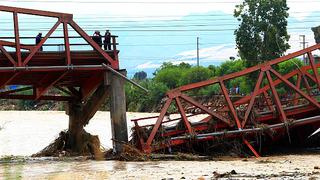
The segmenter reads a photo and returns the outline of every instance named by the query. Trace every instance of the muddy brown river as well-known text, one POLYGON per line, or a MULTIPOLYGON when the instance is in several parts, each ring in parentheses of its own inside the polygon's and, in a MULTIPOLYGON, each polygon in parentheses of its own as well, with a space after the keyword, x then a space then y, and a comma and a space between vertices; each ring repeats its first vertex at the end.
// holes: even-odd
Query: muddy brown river
MULTIPOLYGON (((227 179, 320 179, 320 154, 314 151, 312 154, 296 155, 291 155, 244 159, 238 158, 230 158, 218 159, 211 161, 161 161, 139 162, 101 161, 86 160, 80 157, 76 159, 56 158, 39 158, 33 159, 28 156, 39 151, 55 139, 60 131, 66 129, 68 125, 68 118, 63 112, 19 111, 4 111, 0 113, 0 155, 2 158, 0 162, 0 179, 102 179, 204 179, 214 179, 218 178, 227 179), (15 157, 7 157, 12 154, 15 157)), ((98 112, 86 129, 89 133, 99 135, 102 144, 106 149, 112 147, 109 114, 108 112, 98 112)), ((133 118, 147 116, 151 114, 139 113, 127 113, 128 121, 133 118)), ((128 129, 133 125, 128 122, 128 129)))

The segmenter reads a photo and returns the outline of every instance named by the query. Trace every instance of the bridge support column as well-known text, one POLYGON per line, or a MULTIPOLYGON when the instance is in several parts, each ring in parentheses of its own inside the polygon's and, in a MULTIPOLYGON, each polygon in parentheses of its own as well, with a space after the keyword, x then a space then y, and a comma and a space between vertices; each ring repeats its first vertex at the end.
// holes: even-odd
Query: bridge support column
POLYGON ((95 114, 99 109, 109 94, 109 86, 105 85, 106 84, 101 84, 87 101, 84 103, 79 100, 76 99, 68 103, 68 106, 66 110, 66 114, 69 115, 69 136, 68 141, 66 145, 67 146, 73 151, 71 152, 81 153, 84 149, 86 145, 87 147, 86 137, 84 137, 86 134, 84 128, 84 126, 88 124, 90 120, 95 114))
POLYGON ((82 141, 82 137, 84 130, 84 126, 82 122, 82 116, 81 118, 82 112, 82 103, 79 101, 74 100, 74 101, 68 103, 68 107, 66 112, 69 116, 69 129, 68 127, 69 135, 69 142, 67 142, 67 146, 74 152, 79 152, 82 150, 82 146, 83 142, 82 141))
MULTIPOLYGON (((108 72, 108 76, 110 81, 110 95, 111 99, 110 103, 111 126, 112 130, 113 145, 113 149, 115 153, 118 153, 122 151, 122 144, 128 142, 127 121, 126 116, 126 107, 125 90, 125 86, 124 88, 125 83, 124 79, 110 72, 108 72)), ((126 70, 122 70, 119 72, 125 75, 126 74, 126 70)))

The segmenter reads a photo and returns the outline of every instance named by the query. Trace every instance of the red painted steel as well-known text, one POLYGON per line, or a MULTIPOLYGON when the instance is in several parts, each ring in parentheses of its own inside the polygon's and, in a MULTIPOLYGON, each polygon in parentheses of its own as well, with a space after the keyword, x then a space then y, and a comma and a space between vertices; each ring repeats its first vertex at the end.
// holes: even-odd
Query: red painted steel
POLYGON ((67 101, 76 98, 81 98, 84 100, 94 91, 98 84, 103 82, 106 71, 110 68, 117 70, 119 69, 118 52, 116 48, 116 36, 112 36, 112 40, 113 50, 104 51, 98 44, 97 45, 83 29, 74 22, 72 14, 52 12, 5 6, 0 6, 0 11, 11 13, 13 18, 14 30, 14 37, 0 37, 0 87, 4 88, 9 85, 18 85, 23 86, 19 92, 23 90, 32 90, 33 95, 18 95, 16 91, 9 90, 4 93, 0 93, 0 98, 7 99, 22 99, 45 100, 55 100, 59 101, 63 100, 67 101), (20 37, 19 18, 22 14, 52 18, 56 21, 47 34, 44 35, 39 44, 22 44, 20 39, 30 39, 30 37, 20 37), (47 44, 48 39, 53 39, 56 38, 62 38, 64 41, 63 46, 65 50, 59 51, 38 51, 43 46, 59 46, 62 44, 47 44), (52 35, 61 24, 63 28, 63 37, 52 37, 52 35), (69 38, 76 38, 85 40, 88 44, 71 44, 69 38), (78 51, 71 51, 71 46, 79 46, 86 45, 90 49, 78 51), (69 36, 71 30, 76 32, 81 36, 69 36), (56 90, 51 96, 50 94, 52 89, 56 88, 60 92, 58 95, 56 90), (15 49, 15 51, 8 51, 9 47, 15 49), (14 39, 14 42, 9 41, 6 39, 14 39))
MULTIPOLYGON (((168 148, 198 141, 212 141, 216 140, 218 135, 223 135, 228 138, 239 138, 252 152, 257 158, 261 155, 254 149, 254 144, 249 143, 257 130, 262 131, 262 127, 285 133, 292 124, 299 124, 299 126, 310 125, 319 128, 320 116, 320 108, 319 74, 320 63, 315 63, 312 52, 320 49, 320 43, 310 47, 247 69, 220 77, 196 83, 185 85, 167 92, 167 99, 161 111, 160 116, 155 116, 148 118, 142 118, 133 120, 139 141, 134 141, 140 149, 145 152, 159 151, 168 148), (244 95, 237 99, 228 90, 228 82, 237 78, 255 74, 257 81, 250 95, 244 95), (220 95, 216 95, 218 98, 215 102, 197 101, 197 98, 192 98, 190 94, 197 89, 217 84, 221 89, 220 95), (310 64, 296 69, 286 74, 280 74, 276 69, 278 64, 287 61, 307 53, 310 60, 310 64), (280 94, 277 88, 281 85, 286 88, 287 94, 280 94), (185 126, 176 127, 179 121, 183 121, 185 126), (177 103, 170 103, 175 99, 177 103), (153 130, 149 133, 148 127, 153 130), (158 120, 153 124, 155 118, 158 120), (213 105, 217 102, 220 104, 213 105), (313 71, 312 75, 309 71, 313 71)), ((271 138, 275 140, 279 138, 271 138)))

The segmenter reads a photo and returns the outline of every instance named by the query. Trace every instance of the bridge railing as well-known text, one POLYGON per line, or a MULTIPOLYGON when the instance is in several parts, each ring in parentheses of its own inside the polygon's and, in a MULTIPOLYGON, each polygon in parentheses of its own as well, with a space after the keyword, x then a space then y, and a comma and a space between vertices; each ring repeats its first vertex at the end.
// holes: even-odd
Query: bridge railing
MULTIPOLYGON (((45 42, 42 46, 48 48, 44 48, 43 51, 65 51, 65 43, 55 42, 53 41, 59 41, 60 39, 64 39, 64 37, 62 36, 54 36, 48 38, 48 41, 52 41, 51 43, 49 42, 45 42)), ((69 44, 71 49, 76 50, 93 50, 90 45, 91 44, 81 42, 82 37, 80 36, 69 36, 69 39, 74 39, 75 43, 71 43, 69 44)), ((25 40, 27 42, 21 44, 23 48, 27 48, 24 50, 28 50, 33 48, 36 46, 35 41, 35 37, 28 36, 24 37, 20 37, 21 41, 25 40)), ((12 47, 13 48, 7 50, 8 52, 15 51, 15 44, 13 43, 10 44, 10 40, 13 40, 16 38, 14 37, 2 36, 4 37, 0 37, 0 44, 6 41, 6 43, 8 47, 12 47)), ((102 43, 102 47, 105 51, 109 52, 113 51, 117 51, 117 44, 118 46, 117 40, 118 36, 112 35, 111 38, 111 44, 110 42, 111 48, 109 49, 104 49, 104 43, 102 43)), ((102 42, 104 42, 104 38, 102 35, 102 42)))
MULTIPOLYGON (((48 11, 43 11, 30 9, 4 6, 0 5, 0 12, 4 12, 11 13, 13 18, 12 19, 14 27, 14 42, 0 40, 0 51, 5 55, 7 59, 13 66, 18 67, 23 67, 28 66, 30 61, 33 57, 41 48, 45 44, 47 44, 47 40, 50 38, 53 33, 57 31, 57 29, 61 24, 63 27, 63 35, 66 63, 66 65, 71 65, 72 61, 70 51, 71 42, 70 41, 70 33, 75 32, 94 49, 97 53, 101 55, 105 61, 105 63, 113 69, 119 69, 118 53, 116 51, 116 43, 113 44, 113 48, 114 52, 112 58, 109 53, 105 52, 77 23, 73 20, 73 16, 72 14, 52 12, 48 11), (53 18, 56 22, 44 36, 38 44, 30 46, 21 43, 20 30, 19 16, 20 14, 46 17, 53 18), (13 56, 7 52, 6 47, 15 47, 15 56, 13 56), (29 50, 29 53, 27 57, 23 59, 20 51, 29 50)), ((113 37, 114 43, 115 41, 115 37, 113 37)), ((38 28, 41 29, 41 27, 38 28)))

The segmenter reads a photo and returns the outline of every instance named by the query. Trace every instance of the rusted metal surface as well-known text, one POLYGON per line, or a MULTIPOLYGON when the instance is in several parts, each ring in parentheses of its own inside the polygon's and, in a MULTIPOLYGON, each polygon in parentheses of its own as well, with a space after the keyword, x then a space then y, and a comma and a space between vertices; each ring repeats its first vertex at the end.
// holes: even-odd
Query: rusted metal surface
MULTIPOLYGON (((14 25, 14 37, 0 37, 0 87, 4 88, 9 85, 21 85, 27 88, 24 90, 32 91, 31 95, 20 95, 15 91, 5 91, 0 93, 0 98, 6 99, 59 100, 70 100, 76 98, 84 99, 89 96, 96 87, 103 82, 106 71, 111 71, 116 74, 119 69, 119 63, 116 36, 112 36, 112 50, 105 51, 97 44, 93 40, 75 21, 74 23, 72 14, 60 13, 13 7, 4 6, 0 6, 0 11, 11 13, 13 18, 12 21, 14 25), (20 37, 19 16, 24 14, 45 17, 49 17, 56 21, 48 32, 41 40, 39 44, 22 44, 22 39, 30 39, 35 37, 20 37), (42 46, 54 46, 58 47, 63 46, 64 50, 60 51, 39 51, 42 46), (76 38, 85 40, 87 44, 71 44, 69 38, 76 38), (63 26, 63 36, 59 37, 51 35, 56 31, 59 26, 63 26), (64 44, 49 44, 47 39, 63 39, 64 44), (88 49, 79 51, 71 51, 71 46, 82 46, 87 45, 88 49), (71 30, 76 32, 81 36, 69 36, 71 30), (51 89, 57 89, 60 93, 49 94, 51 89), (14 51, 9 51, 10 48, 14 48, 14 51)), ((22 92, 23 88, 18 92, 22 92)))
POLYGON ((143 118, 132 120, 135 124, 135 139, 136 146, 146 153, 163 150, 166 151, 174 147, 195 142, 212 141, 218 140, 220 135, 222 137, 241 140, 256 157, 260 156, 254 145, 254 132, 270 129, 277 132, 285 132, 292 127, 310 125, 315 128, 319 128, 320 103, 319 78, 319 73, 320 63, 316 63, 312 54, 320 48, 320 43, 310 47, 247 69, 220 77, 201 82, 186 85, 169 91, 166 95, 166 100, 159 116, 155 116, 148 118, 143 118), (253 86, 250 94, 246 95, 244 94, 236 98, 229 89, 231 85, 227 85, 231 80, 249 75, 257 77, 255 85, 253 86), (311 64, 296 69, 286 74, 280 74, 276 69, 278 64, 287 61, 291 61, 291 59, 307 54, 311 64), (220 93, 216 95, 210 103, 191 97, 192 92, 201 88, 213 86, 220 86, 220 93), (285 86, 286 90, 285 94, 279 93, 278 86, 285 86))

